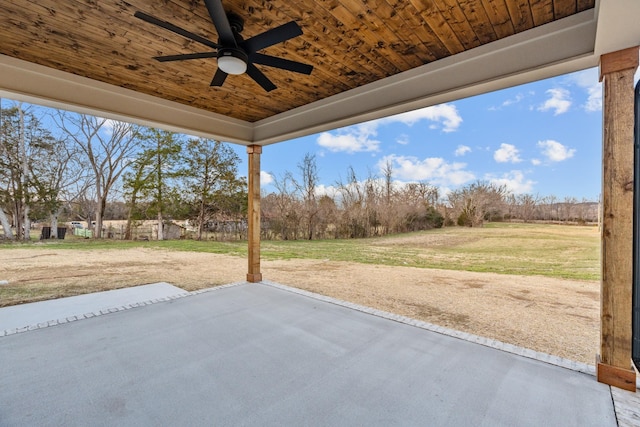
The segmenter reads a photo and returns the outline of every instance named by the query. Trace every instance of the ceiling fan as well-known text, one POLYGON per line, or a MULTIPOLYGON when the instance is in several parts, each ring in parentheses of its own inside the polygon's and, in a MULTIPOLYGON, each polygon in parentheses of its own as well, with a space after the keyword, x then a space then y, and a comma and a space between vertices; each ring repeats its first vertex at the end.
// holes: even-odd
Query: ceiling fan
POLYGON ((246 73, 264 89, 268 92, 276 88, 275 84, 261 71, 253 64, 258 64, 309 75, 314 66, 261 53, 257 51, 296 37, 302 34, 302 30, 294 20, 290 22, 269 30, 245 40, 240 34, 244 26, 244 20, 238 15, 225 12, 221 0, 204 0, 206 6, 219 37, 217 43, 140 11, 134 13, 135 17, 178 34, 215 50, 206 52, 160 56, 153 58, 161 62, 208 58, 217 57, 218 67, 211 82, 210 86, 222 86, 225 80, 229 74, 238 75, 246 73))

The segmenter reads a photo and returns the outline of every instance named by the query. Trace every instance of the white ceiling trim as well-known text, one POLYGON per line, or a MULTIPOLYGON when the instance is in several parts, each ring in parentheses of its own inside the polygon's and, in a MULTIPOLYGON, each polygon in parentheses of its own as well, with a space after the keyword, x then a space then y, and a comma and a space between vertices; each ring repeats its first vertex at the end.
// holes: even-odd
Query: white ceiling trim
POLYGON ((253 127, 251 123, 208 112, 178 103, 139 93, 132 90, 104 83, 0 54, 0 96, 20 100, 31 103, 145 125, 196 136, 219 139, 230 142, 245 144, 253 140, 253 127))

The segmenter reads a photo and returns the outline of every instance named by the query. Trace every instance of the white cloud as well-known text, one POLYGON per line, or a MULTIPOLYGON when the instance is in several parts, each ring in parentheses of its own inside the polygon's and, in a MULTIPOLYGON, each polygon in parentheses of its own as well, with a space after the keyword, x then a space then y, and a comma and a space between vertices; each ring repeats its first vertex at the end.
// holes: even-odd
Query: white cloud
POLYGON ((542 149, 542 153, 550 162, 558 162, 563 161, 572 157, 575 153, 577 149, 571 149, 556 141, 552 140, 547 140, 543 141, 540 141, 536 144, 542 149))
POLYGON ((524 99, 524 95, 520 94, 518 94, 513 98, 505 100, 502 104, 502 106, 507 106, 518 103, 524 99))
POLYGON ((268 185, 272 183, 274 179, 273 177, 270 173, 263 171, 261 171, 260 174, 260 180, 261 186, 266 185, 268 185))
MULTIPOLYGON (((498 106, 493 106, 489 107, 489 111, 499 111, 506 107, 510 107, 514 105, 519 104, 526 99, 534 96, 536 92, 530 90, 525 93, 518 93, 514 96, 505 100, 498 106)), ((523 108, 532 109, 531 105, 523 108)))
POLYGON ((602 111, 602 89, 601 84, 599 81, 599 73, 598 68, 590 69, 571 74, 568 78, 569 82, 574 84, 586 91, 588 97, 586 101, 582 106, 587 112, 602 111))
POLYGON ((441 158, 426 158, 421 160, 413 156, 388 155, 381 159, 378 163, 380 170, 386 166, 387 162, 391 162, 393 167, 394 175, 397 179, 409 181, 429 181, 432 185, 443 186, 459 186, 476 178, 472 172, 465 170, 467 164, 458 162, 450 163, 441 158))
POLYGON ((430 127, 436 129, 442 127, 443 132, 455 132, 461 124, 463 120, 454 104, 440 104, 440 105, 432 106, 380 119, 376 122, 383 123, 390 123, 399 122, 411 126, 416 123, 423 120, 428 120, 435 123, 430 127))
POLYGON ((103 125, 102 125, 103 127, 108 129, 112 129, 118 125, 118 122, 112 119, 104 119, 103 125))
POLYGON ((542 163, 541 160, 537 159, 535 159, 535 158, 531 160, 532 165, 537 166, 541 164, 542 163))
POLYGON ((402 145, 406 145, 409 144, 409 136, 406 134, 402 134, 397 137, 395 142, 398 144, 402 145))
MULTIPOLYGON (((333 133, 329 132, 322 132, 317 139, 317 144, 333 152, 345 152, 349 153, 364 152, 379 152, 381 142, 376 138, 378 126, 393 123, 402 123, 409 126, 423 120, 435 122, 430 126, 435 129, 442 128, 442 132, 452 132, 457 130, 462 120, 454 104, 442 104, 363 123, 338 130, 333 133)), ((402 135, 395 141, 400 144, 408 143, 408 137, 402 135)))
POLYGON ((321 184, 317 186, 316 185, 315 192, 316 197, 328 196, 335 199, 339 193, 339 189, 336 187, 332 185, 327 186, 323 184, 321 184))
POLYGON ((493 183, 499 185, 505 185, 507 189, 515 194, 523 194, 532 192, 534 186, 536 182, 531 180, 525 179, 524 172, 517 170, 513 170, 500 176, 496 176, 492 174, 487 174, 484 178, 493 183))
POLYGON ((465 145, 458 145, 454 153, 455 156, 460 157, 458 156, 463 156, 467 153, 471 152, 472 150, 471 148, 465 145))
POLYGON ((379 151, 380 141, 373 138, 377 135, 377 125, 373 122, 367 122, 362 124, 346 128, 339 130, 337 134, 333 134, 329 132, 323 132, 318 136, 317 143, 321 146, 333 152, 345 152, 350 153, 379 151))
POLYGON ((122 126, 121 122, 111 119, 96 117, 96 123, 100 128, 100 133, 110 138, 118 127, 118 126, 122 126))
POLYGON ((517 163, 523 161, 519 156, 519 151, 513 144, 502 143, 499 149, 494 152, 494 160, 499 163, 506 163, 508 162, 513 163, 517 163))
POLYGON ((595 84, 585 89, 588 91, 588 98, 583 107, 586 111, 591 112, 602 111, 602 90, 600 84, 595 84))
POLYGON ((556 88, 545 91, 551 97, 545 101, 542 105, 538 107, 538 111, 546 111, 553 110, 555 115, 559 115, 565 113, 570 109, 571 103, 570 94, 568 90, 561 88, 556 88))

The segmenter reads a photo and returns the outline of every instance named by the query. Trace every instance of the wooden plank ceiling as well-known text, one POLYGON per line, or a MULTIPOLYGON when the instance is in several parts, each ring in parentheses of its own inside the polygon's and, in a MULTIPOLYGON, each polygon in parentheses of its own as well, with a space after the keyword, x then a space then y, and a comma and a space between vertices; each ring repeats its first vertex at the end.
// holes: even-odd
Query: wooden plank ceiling
POLYGON ((279 87, 268 94, 246 75, 229 76, 222 87, 209 87, 216 65, 216 58, 163 63, 153 60, 154 56, 207 51, 202 45, 133 17, 135 11, 142 11, 216 42, 217 34, 202 0, 164 0, 152 2, 145 0, 41 0, 37 2, 24 0, 0 0, 0 53, 31 62, 238 119, 253 122, 509 36, 594 7, 595 0, 298 0, 223 0, 224 8, 241 16, 245 21, 243 35, 246 39, 295 19, 301 27, 304 35, 265 49, 263 53, 314 65, 311 76, 257 65, 279 87))

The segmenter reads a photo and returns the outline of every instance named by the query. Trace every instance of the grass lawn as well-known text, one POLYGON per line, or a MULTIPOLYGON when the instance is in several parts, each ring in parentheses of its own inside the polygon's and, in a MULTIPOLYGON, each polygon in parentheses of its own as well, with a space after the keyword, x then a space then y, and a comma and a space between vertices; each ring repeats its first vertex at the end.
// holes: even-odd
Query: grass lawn
MULTIPOLYGON (((362 305, 586 363, 592 363, 598 340, 600 299, 599 232, 596 227, 498 223, 479 228, 456 227, 361 240, 286 241, 262 242, 262 269, 265 279, 362 305)), ((0 243, 0 279, 9 283, 0 286, 0 307, 166 281, 188 292, 245 280, 247 268, 247 242, 188 241, 134 242, 83 239, 70 236, 64 240, 0 243)))
POLYGON ((493 223, 481 228, 468 228, 456 227, 364 240, 329 240, 313 242, 306 241, 264 242, 262 246, 263 257, 267 259, 280 258, 307 258, 337 260, 373 264, 481 272, 489 272, 506 274, 539 275, 550 277, 589 280, 597 280, 600 276, 599 254, 600 248, 600 236, 597 228, 572 226, 493 223))
MULTIPOLYGON (((558 278, 589 280, 598 280, 600 276, 599 254, 600 248, 600 234, 597 227, 537 224, 490 223, 481 228, 452 227, 421 232, 358 240, 280 241, 263 241, 261 247, 262 258, 266 260, 283 259, 321 259, 383 265, 499 273, 505 274, 536 275, 558 278)), ((188 240, 153 242, 133 242, 79 239, 71 236, 64 240, 40 242, 27 244, 35 250, 46 248, 91 250, 96 249, 107 249, 116 250, 135 247, 160 248, 177 251, 208 252, 244 257, 247 253, 246 242, 201 242, 188 240)), ((25 248, 25 244, 0 244, 0 249, 25 248)))

